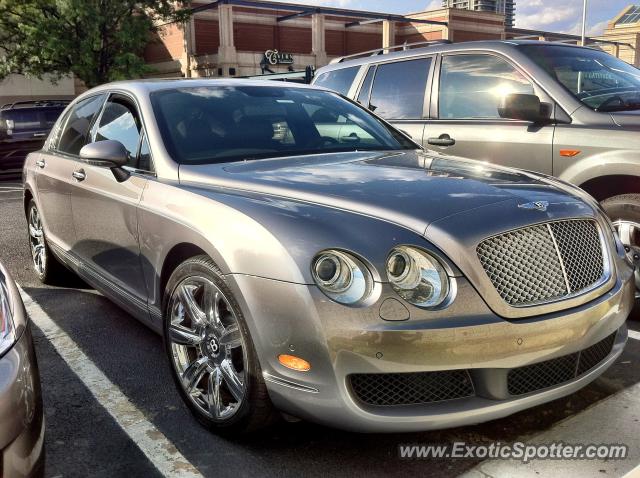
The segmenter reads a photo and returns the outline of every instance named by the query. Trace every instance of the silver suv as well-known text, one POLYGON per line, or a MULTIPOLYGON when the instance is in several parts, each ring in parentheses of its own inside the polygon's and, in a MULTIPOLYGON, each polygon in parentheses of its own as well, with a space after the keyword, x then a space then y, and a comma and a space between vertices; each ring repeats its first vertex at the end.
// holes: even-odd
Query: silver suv
POLYGON ((596 49, 539 41, 485 41, 451 44, 435 43, 417 48, 394 52, 378 50, 339 59, 318 71, 313 84, 333 89, 359 102, 404 131, 428 149, 552 175, 579 186, 598 199, 615 224, 631 260, 640 265, 640 71, 621 60, 596 49))

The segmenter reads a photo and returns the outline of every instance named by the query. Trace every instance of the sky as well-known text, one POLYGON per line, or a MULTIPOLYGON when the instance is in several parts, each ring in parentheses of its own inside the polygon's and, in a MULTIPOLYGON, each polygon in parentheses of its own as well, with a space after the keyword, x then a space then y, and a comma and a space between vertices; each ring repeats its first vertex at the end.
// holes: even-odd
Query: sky
MULTIPOLYGON (((579 34, 581 28, 583 0, 516 0, 516 27, 566 33, 579 34)), ((439 8, 441 4, 441 0, 286 0, 293 3, 298 3, 340 7, 402 14, 439 8)), ((609 21, 628 5, 634 3, 634 0, 588 0, 587 21, 587 35, 601 35, 609 21)), ((640 5, 640 0, 635 1, 640 5)))

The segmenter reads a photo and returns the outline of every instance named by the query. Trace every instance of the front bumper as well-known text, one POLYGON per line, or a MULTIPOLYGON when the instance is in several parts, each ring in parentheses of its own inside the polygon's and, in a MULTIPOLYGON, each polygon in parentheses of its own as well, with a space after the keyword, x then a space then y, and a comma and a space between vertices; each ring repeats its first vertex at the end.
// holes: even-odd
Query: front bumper
POLYGON ((397 302, 411 313, 410 320, 393 322, 380 319, 380 307, 385 300, 397 298, 386 285, 376 306, 362 308, 348 308, 329 301, 315 286, 293 284, 241 275, 230 276, 230 282, 244 312, 259 358, 270 396, 277 408, 291 415, 340 428, 365 432, 404 432, 446 428, 488 421, 573 393, 601 375, 620 356, 627 339, 625 321, 634 304, 635 285, 632 268, 622 267, 614 287, 598 298, 582 306, 550 314, 508 321, 494 314, 464 278, 457 278, 457 298, 449 307, 440 311, 425 311, 397 302), (473 381, 473 396, 436 402, 387 406, 373 406, 358 400, 349 382, 352 374, 394 374, 449 371, 464 370, 473 381), (513 369, 577 353, 613 335, 612 343, 595 366, 560 383, 518 396, 510 395, 506 384, 508 372, 513 369), (296 354, 311 363, 312 369, 304 374, 284 368, 277 360, 279 354, 296 354))
POLYGON ((0 359, 0 475, 7 478, 44 476, 44 414, 38 370, 33 342, 29 328, 26 328, 12 348, 0 359))

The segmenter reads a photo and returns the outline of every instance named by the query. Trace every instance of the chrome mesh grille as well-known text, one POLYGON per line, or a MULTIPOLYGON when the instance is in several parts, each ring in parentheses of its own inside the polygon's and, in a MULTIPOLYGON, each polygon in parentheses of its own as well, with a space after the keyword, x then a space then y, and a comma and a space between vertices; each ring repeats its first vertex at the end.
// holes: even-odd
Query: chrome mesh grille
POLYGON ((587 288, 598 281, 604 275, 604 263, 600 238, 597 227, 593 221, 582 221, 574 220, 551 223, 550 225, 563 261, 571 291, 579 291, 587 288))
POLYGON ((351 389, 360 401, 370 405, 383 406, 405 405, 437 402, 447 400, 469 397, 474 395, 474 389, 467 370, 407 373, 355 374, 350 376, 351 389))
POLYGON ((581 351, 546 361, 510 370, 508 374, 508 390, 510 395, 522 395, 558 385, 571 380, 587 372, 605 360, 612 350, 617 333, 614 333, 599 342, 581 351))
POLYGON ((490 280, 503 300, 513 306, 520 306, 551 301, 575 294, 597 283, 604 275, 604 259, 597 224, 591 220, 568 220, 533 226, 512 231, 484 240, 477 248, 478 257, 490 280))

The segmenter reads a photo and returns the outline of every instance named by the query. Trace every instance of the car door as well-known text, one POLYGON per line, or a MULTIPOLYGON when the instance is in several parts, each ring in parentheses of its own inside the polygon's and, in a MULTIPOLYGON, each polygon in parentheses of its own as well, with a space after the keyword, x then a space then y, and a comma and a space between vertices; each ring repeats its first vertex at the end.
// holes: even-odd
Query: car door
POLYGON ((432 117, 425 128, 423 146, 428 149, 502 165, 533 170, 552 174, 552 148, 554 129, 553 124, 537 125, 524 121, 500 118, 498 110, 502 96, 513 93, 534 94, 551 109, 553 103, 552 99, 523 73, 506 59, 495 54, 458 52, 441 56, 434 80, 431 98, 432 117))
POLYGON ((75 184, 73 173, 76 168, 80 149, 86 143, 92 124, 107 97, 103 93, 85 98, 71 106, 55 127, 53 134, 36 160, 37 175, 36 182, 38 204, 48 240, 66 251, 71 250, 75 241, 75 231, 71 203, 71 192, 75 184))
POLYGON ((72 195, 73 218, 76 231, 76 241, 73 249, 85 266, 86 272, 105 286, 127 300, 127 305, 134 304, 140 309, 146 309, 147 292, 142 273, 138 235, 137 208, 148 180, 149 172, 138 169, 144 159, 141 150, 148 149, 140 116, 132 98, 116 93, 110 95, 92 129, 91 136, 92 141, 117 140, 124 145, 129 155, 129 164, 125 167, 131 176, 123 182, 118 182, 109 168, 87 162, 78 162, 74 171, 75 183, 72 195))
POLYGON ((430 86, 433 57, 427 56, 417 58, 397 60, 371 65, 365 74, 357 95, 356 100, 406 133, 419 143, 422 141, 425 121, 429 114, 429 103, 425 94, 430 86))

